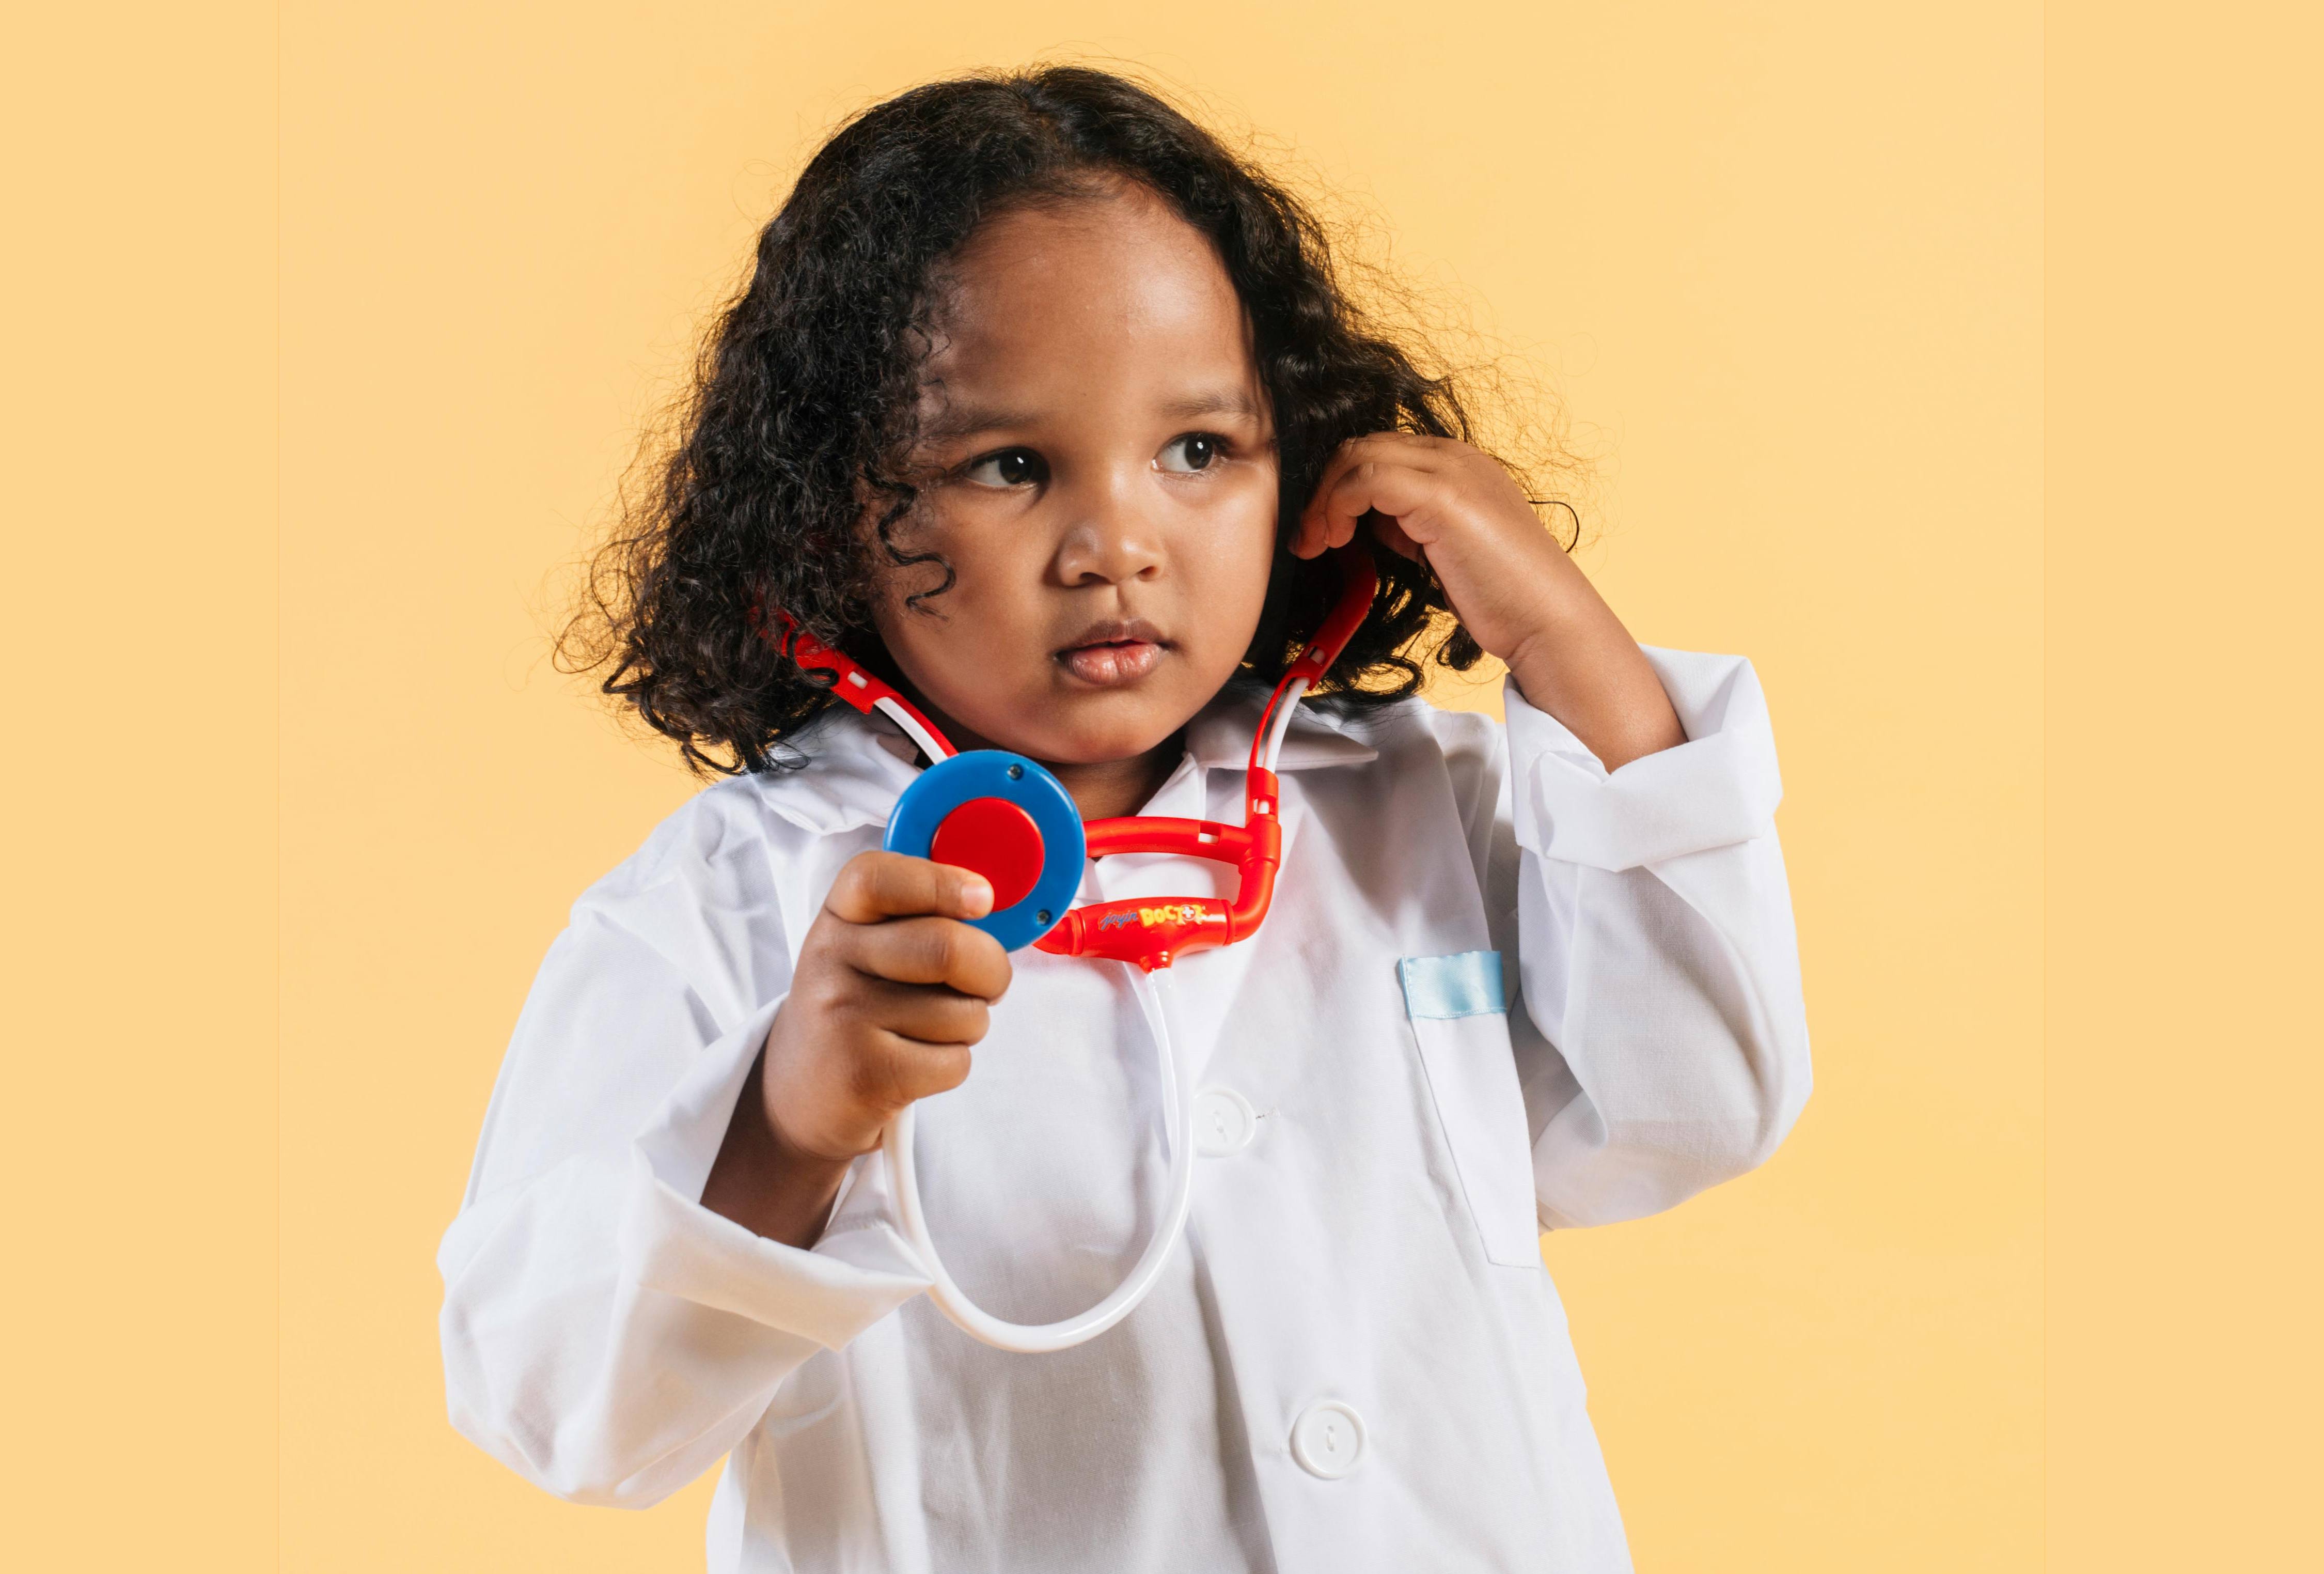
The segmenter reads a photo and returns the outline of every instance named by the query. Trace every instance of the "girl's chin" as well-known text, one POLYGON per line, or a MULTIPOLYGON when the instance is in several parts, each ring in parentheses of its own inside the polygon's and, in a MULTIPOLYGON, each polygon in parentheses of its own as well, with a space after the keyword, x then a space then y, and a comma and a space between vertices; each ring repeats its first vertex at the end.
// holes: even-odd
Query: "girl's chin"
POLYGON ((1160 697, 1137 696, 1113 691, 1102 696, 1089 696, 1081 704, 1053 704, 1033 727, 1010 727, 1001 734, 1011 741, 1001 745, 1053 766, 1070 767, 1111 764, 1139 758, 1167 744, 1186 723, 1193 712, 1185 707, 1157 702, 1160 697))

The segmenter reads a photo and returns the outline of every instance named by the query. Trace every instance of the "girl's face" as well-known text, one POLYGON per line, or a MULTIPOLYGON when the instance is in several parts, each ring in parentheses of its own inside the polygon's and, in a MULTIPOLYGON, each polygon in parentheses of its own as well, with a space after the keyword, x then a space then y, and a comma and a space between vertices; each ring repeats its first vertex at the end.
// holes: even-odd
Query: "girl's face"
POLYGON ((939 552, 958 576, 953 588, 911 609, 905 598, 943 583, 936 565, 886 569, 873 613, 894 662, 959 745, 997 745, 1063 767, 1123 762, 1163 745, 1232 675, 1259 622, 1275 546, 1278 478, 1270 422, 1239 297, 1209 243, 1145 188, 1126 183, 1095 199, 1010 210, 983 225, 953 262, 938 344, 926 365, 915 470, 927 479, 917 512, 894 528, 899 549, 939 552))

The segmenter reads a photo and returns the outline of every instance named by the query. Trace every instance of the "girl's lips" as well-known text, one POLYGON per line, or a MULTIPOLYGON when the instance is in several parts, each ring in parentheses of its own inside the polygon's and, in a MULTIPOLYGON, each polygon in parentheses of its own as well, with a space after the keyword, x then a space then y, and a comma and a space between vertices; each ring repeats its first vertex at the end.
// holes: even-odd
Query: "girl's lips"
POLYGON ((1103 688, 1131 683, 1151 672, 1158 662, 1163 651, 1157 643, 1143 640, 1130 639, 1080 646, 1059 652, 1058 659, 1070 671, 1085 681, 1103 688))

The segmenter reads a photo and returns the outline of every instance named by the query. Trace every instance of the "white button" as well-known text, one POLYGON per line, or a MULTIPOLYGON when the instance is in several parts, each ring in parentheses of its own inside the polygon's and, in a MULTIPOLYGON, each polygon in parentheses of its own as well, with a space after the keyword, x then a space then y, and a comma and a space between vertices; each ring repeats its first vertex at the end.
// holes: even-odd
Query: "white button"
POLYGON ((1230 1088, 1215 1087, 1203 1088, 1195 1097, 1193 1116, 1196 1152, 1204 1156, 1231 1155, 1249 1144, 1256 1132, 1258 1115, 1247 1097, 1230 1088))
POLYGON ((1365 1447, 1365 1430, 1361 1418, 1350 1405, 1335 1401, 1323 1401, 1311 1406, 1296 1420, 1291 1434, 1291 1449, 1298 1463, 1311 1474, 1324 1479, 1338 1479, 1356 1468, 1365 1447))

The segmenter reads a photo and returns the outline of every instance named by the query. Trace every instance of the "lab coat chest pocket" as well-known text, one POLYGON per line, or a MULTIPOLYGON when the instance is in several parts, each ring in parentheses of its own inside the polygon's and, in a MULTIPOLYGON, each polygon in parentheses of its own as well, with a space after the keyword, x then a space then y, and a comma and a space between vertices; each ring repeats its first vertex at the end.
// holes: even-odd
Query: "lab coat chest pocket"
POLYGON ((1408 1015, 1430 1093, 1471 1216, 1480 1230, 1487 1258, 1495 1264, 1541 1269, 1530 1149, 1522 1097, 1508 1027, 1500 956, 1491 950, 1404 958, 1398 965, 1408 1015))

